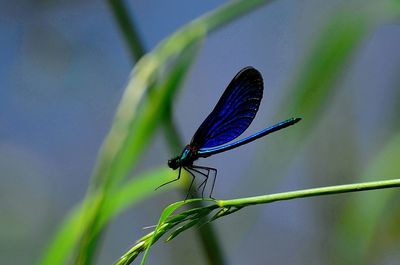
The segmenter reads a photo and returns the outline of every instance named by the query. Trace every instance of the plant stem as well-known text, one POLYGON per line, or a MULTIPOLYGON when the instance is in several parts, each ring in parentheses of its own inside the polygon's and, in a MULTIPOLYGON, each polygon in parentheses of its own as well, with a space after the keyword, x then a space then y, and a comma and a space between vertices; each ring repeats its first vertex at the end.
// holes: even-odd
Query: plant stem
POLYGON ((294 191, 252 197, 229 200, 219 200, 215 202, 221 207, 226 207, 233 206, 240 207, 259 204, 269 203, 277 201, 288 200, 298 198, 311 197, 323 195, 337 194, 360 191, 361 191, 390 188, 396 187, 400 187, 400 179, 393 180, 387 180, 370 182, 350 184, 316 188, 294 191))
POLYGON ((133 19, 129 14, 128 9, 122 0, 109 0, 109 3, 112 10, 117 23, 122 33, 129 48, 129 51, 133 60, 138 61, 145 53, 145 49, 140 37, 133 19))

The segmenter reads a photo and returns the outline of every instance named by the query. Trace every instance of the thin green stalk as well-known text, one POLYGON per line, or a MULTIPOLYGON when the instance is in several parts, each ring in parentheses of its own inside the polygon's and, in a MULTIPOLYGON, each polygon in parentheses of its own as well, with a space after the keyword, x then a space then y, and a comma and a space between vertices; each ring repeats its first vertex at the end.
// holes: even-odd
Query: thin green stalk
POLYGON ((138 61, 145 53, 144 45, 137 30, 133 17, 130 16, 128 9, 123 0, 108 0, 109 3, 117 23, 120 29, 129 48, 130 55, 134 61, 138 61))
POLYGON ((167 141, 170 152, 173 155, 177 155, 181 150, 182 149, 184 144, 181 137, 179 135, 178 130, 174 123, 172 116, 172 110, 171 103, 166 109, 166 113, 165 113, 163 121, 164 131, 165 136, 167 139, 167 141))
POLYGON ((382 189, 397 187, 400 187, 400 179, 396 179, 394 180, 388 180, 369 182, 351 184, 332 186, 317 188, 308 189, 288 192, 279 193, 268 195, 259 196, 244 198, 229 200, 219 200, 215 202, 221 207, 229 207, 233 206, 238 207, 242 207, 250 205, 269 203, 277 201, 287 200, 299 198, 319 196, 323 195, 338 194, 352 192, 382 189))

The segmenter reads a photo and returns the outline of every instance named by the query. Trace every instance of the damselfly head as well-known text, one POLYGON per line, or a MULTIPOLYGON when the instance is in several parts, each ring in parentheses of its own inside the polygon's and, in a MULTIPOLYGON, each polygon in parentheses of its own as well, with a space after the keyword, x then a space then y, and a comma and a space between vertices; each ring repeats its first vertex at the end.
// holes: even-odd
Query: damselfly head
POLYGON ((174 170, 180 167, 180 157, 178 156, 170 160, 168 160, 168 167, 169 167, 174 170))

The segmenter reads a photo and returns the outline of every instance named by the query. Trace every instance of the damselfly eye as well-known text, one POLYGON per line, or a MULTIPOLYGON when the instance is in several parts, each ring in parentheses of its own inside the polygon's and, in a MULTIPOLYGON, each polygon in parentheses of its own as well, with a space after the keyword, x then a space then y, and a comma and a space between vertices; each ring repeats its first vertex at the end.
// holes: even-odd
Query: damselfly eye
POLYGON ((178 164, 179 159, 178 157, 170 160, 168 160, 168 167, 170 167, 170 168, 175 170, 176 169, 179 167, 179 162, 178 164))

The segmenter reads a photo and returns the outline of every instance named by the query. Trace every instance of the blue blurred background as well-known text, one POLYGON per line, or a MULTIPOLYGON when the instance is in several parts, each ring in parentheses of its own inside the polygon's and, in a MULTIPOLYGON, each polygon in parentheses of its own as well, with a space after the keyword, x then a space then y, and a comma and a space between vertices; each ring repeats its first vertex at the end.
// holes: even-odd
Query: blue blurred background
MULTIPOLYGON (((126 45, 107 3, 102 1, 2 1, 0 11, 0 230, 0 256, 3 264, 31 264, 36 262, 68 211, 84 197, 98 150, 108 130, 133 64, 126 45)), ((203 160, 199 164, 217 167, 219 171, 214 196, 218 198, 235 198, 303 188, 348 183, 360 180, 374 159, 399 131, 400 71, 400 25, 392 21, 384 22, 371 30, 353 52, 336 82, 331 94, 317 114, 319 118, 311 125, 305 122, 233 151, 203 160), (284 140, 302 126, 313 127, 294 151, 284 140), (285 158, 286 153, 295 153, 293 160, 285 158)), ((295 87, 293 83, 321 28, 332 15, 342 9, 357 14, 358 8, 374 1, 296 1, 282 0, 273 2, 220 29, 208 36, 175 102, 174 117, 183 139, 188 142, 196 129, 211 110, 233 76, 244 66, 251 65, 262 71, 265 81, 264 98, 256 118, 244 136, 248 135, 284 119, 301 114, 284 112, 295 87)), ((342 211, 352 196, 360 196, 352 194, 291 201, 248 208, 215 223, 228 264, 261 264, 328 264, 339 251, 333 235, 343 216, 342 211)), ((148 52, 179 27, 228 1, 138 0, 128 3, 148 52)), ((182 198, 178 191, 155 191, 155 196, 118 217, 108 229, 97 264, 111 264, 136 240, 147 232, 141 228, 156 223, 160 212, 166 205, 182 198)), ((205 264, 202 250, 193 231, 188 231, 168 244, 159 243, 152 250, 150 264, 205 264)), ((377 255, 371 255, 370 264, 399 264, 400 256, 396 247, 400 242, 400 233, 398 229, 378 240, 377 255)), ((159 131, 135 172, 162 165, 171 157, 164 139, 159 131)), ((376 181, 392 176, 374 175, 376 181)), ((394 196, 390 202, 397 204, 399 196, 394 196)), ((342 248, 353 249, 350 241, 342 248)), ((379 223, 384 227, 389 220, 385 219, 379 223)), ((389 214, 385 218, 396 218, 400 218, 389 214)), ((385 191, 375 191, 384 195, 385 191)))

